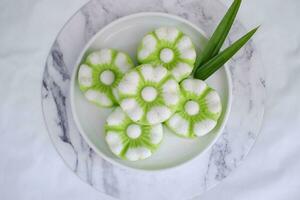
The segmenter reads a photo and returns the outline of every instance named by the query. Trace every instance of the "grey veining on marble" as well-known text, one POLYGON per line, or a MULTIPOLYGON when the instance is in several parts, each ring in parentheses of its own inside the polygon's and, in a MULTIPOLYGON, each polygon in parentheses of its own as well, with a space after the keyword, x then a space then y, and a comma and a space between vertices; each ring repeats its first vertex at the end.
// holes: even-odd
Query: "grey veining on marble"
MULTIPOLYGON (((225 7, 216 0, 131 0, 129 4, 127 0, 92 0, 73 16, 58 36, 48 57, 43 78, 42 95, 42 101, 44 116, 50 136, 56 149, 69 167, 83 180, 98 190, 110 196, 122 199, 163 199, 167 200, 188 199, 200 194, 206 190, 214 186, 228 176, 244 159, 254 143, 259 132, 263 117, 264 107, 264 93, 266 84, 258 51, 251 41, 235 58, 230 61, 229 66, 233 83, 233 100, 231 113, 227 124, 222 135, 211 149, 191 162, 178 168, 162 172, 147 173, 139 171, 129 170, 115 166, 98 156, 87 144, 81 136, 73 120, 70 105, 69 93, 70 85, 70 78, 74 70, 76 60, 87 41, 104 26, 114 20, 126 15, 144 11, 154 11, 171 13, 187 19, 203 29, 210 35, 219 20, 225 11, 225 7)), ((229 44, 247 31, 240 23, 236 23, 231 32, 227 44, 229 44)))

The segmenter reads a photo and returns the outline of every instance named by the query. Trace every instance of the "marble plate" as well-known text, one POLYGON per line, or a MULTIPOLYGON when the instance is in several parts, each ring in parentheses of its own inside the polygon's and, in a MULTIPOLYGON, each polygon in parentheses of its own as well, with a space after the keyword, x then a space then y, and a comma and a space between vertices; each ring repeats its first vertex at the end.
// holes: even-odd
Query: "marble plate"
MULTIPOLYGON (((186 19, 202 29, 210 35, 225 12, 227 8, 217 0, 132 0, 118 0, 114 1, 108 0, 92 0, 78 11, 65 25, 57 37, 52 47, 47 60, 44 73, 42 87, 42 104, 45 121, 53 144, 64 161, 80 178, 104 194, 120 199, 139 199, 178 200, 189 199, 202 193, 224 180, 246 157, 258 136, 263 119, 266 82, 264 78, 263 67, 260 57, 259 51, 251 40, 227 65, 232 79, 232 108, 224 130, 214 145, 204 153, 182 166, 169 170, 149 172, 127 169, 110 163, 94 152, 82 137, 74 121, 71 110, 70 95, 71 76, 76 64, 76 60, 87 43, 97 32, 112 21, 121 17, 140 12, 160 12, 173 14, 186 19)), ((248 31, 237 21, 231 31, 226 44, 230 44, 248 31)))
POLYGON ((79 88, 77 81, 77 75, 78 67, 86 53, 103 48, 114 48, 128 53, 137 65, 136 56, 137 47, 143 36, 159 27, 168 26, 174 26, 178 28, 186 34, 190 36, 199 53, 206 41, 204 32, 196 26, 181 18, 170 14, 142 12, 138 14, 130 15, 119 19, 111 23, 99 31, 87 44, 81 53, 74 69, 71 81, 71 102, 73 117, 78 128, 83 137, 95 152, 115 164, 119 164, 133 168, 148 170, 159 170, 178 166, 196 157, 213 145, 222 132, 229 114, 231 102, 231 81, 229 71, 225 68, 221 69, 209 79, 207 81, 210 86, 217 90, 221 97, 223 107, 221 117, 218 122, 218 126, 210 133, 204 137, 193 139, 184 139, 175 135, 164 126, 164 139, 158 150, 149 158, 145 160, 133 162, 122 160, 113 155, 109 149, 105 141, 104 125, 107 117, 111 112, 111 109, 102 109, 88 102, 79 88))

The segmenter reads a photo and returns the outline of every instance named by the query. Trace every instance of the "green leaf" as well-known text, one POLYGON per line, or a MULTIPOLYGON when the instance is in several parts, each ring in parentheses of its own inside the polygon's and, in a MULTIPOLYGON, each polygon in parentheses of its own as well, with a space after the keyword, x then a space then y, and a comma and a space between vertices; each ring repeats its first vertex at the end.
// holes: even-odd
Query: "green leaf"
POLYGON ((199 66, 206 62, 218 54, 230 30, 235 19, 241 3, 241 0, 234 0, 234 1, 221 21, 210 39, 206 45, 203 51, 196 61, 195 66, 199 66))
POLYGON ((254 34, 257 30, 260 27, 257 27, 249 32, 234 43, 232 45, 221 52, 206 63, 200 67, 197 68, 194 74, 194 77, 198 79, 204 80, 206 79, 220 68, 234 55, 239 51, 241 47, 243 47, 254 34))

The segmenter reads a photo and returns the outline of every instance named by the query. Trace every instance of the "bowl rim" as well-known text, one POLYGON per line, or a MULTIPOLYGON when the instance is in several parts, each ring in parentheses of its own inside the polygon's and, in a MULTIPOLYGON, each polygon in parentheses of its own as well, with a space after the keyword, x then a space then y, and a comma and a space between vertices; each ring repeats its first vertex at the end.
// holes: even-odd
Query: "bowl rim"
POLYGON ((191 22, 183 18, 176 15, 167 13, 159 12, 140 12, 121 17, 109 23, 102 28, 93 36, 89 40, 84 46, 81 51, 76 62, 75 62, 71 77, 69 93, 70 98, 71 110, 72 116, 76 126, 78 129, 80 134, 90 147, 101 157, 111 163, 115 165, 124 169, 149 173, 154 172, 160 172, 173 169, 178 168, 189 163, 202 155, 212 147, 216 142, 222 134, 226 124, 228 120, 231 109, 232 101, 232 81, 230 73, 228 69, 228 65, 226 64, 223 66, 225 71, 228 88, 228 94, 226 108, 227 108, 224 114, 223 121, 210 144, 199 153, 191 158, 183 162, 173 166, 169 167, 151 169, 139 168, 132 167, 118 162, 106 155, 94 145, 92 141, 88 137, 83 129, 80 124, 75 107, 74 97, 75 89, 74 84, 79 66, 86 52, 91 45, 96 39, 99 35, 107 29, 117 24, 127 20, 133 19, 139 17, 148 17, 153 16, 164 17, 177 20, 186 24, 202 34, 206 38, 208 38, 206 33, 200 28, 191 22))

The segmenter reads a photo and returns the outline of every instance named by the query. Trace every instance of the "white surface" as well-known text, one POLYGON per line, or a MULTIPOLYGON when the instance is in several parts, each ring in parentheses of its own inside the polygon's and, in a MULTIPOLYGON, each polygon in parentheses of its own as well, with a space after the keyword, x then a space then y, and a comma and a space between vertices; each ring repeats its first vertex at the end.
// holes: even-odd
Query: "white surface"
MULTIPOLYGON (((64 164, 52 146, 43 122, 40 103, 40 84, 46 56, 58 32, 67 19, 86 1, 82 0, 50 1, 18 0, 2 0, 0 4, 0 16, 1 34, 0 43, 2 47, 0 51, 1 80, 0 93, 1 97, 0 104, 0 153, 1 157, 0 166, 0 199, 101 199, 109 200, 110 198, 99 193, 86 184, 80 181, 64 164)), ((300 29, 298 24, 300 4, 299 0, 289 0, 285 1, 275 0, 254 0, 244 1, 239 17, 248 28, 258 24, 263 24, 255 38, 256 44, 262 53, 262 59, 265 64, 268 85, 266 119, 260 136, 254 148, 243 164, 224 181, 215 188, 197 199, 250 199, 266 199, 279 200, 283 199, 296 200, 300 194, 299 170, 300 166, 300 140, 299 135, 300 113, 299 101, 300 49, 300 29)))

